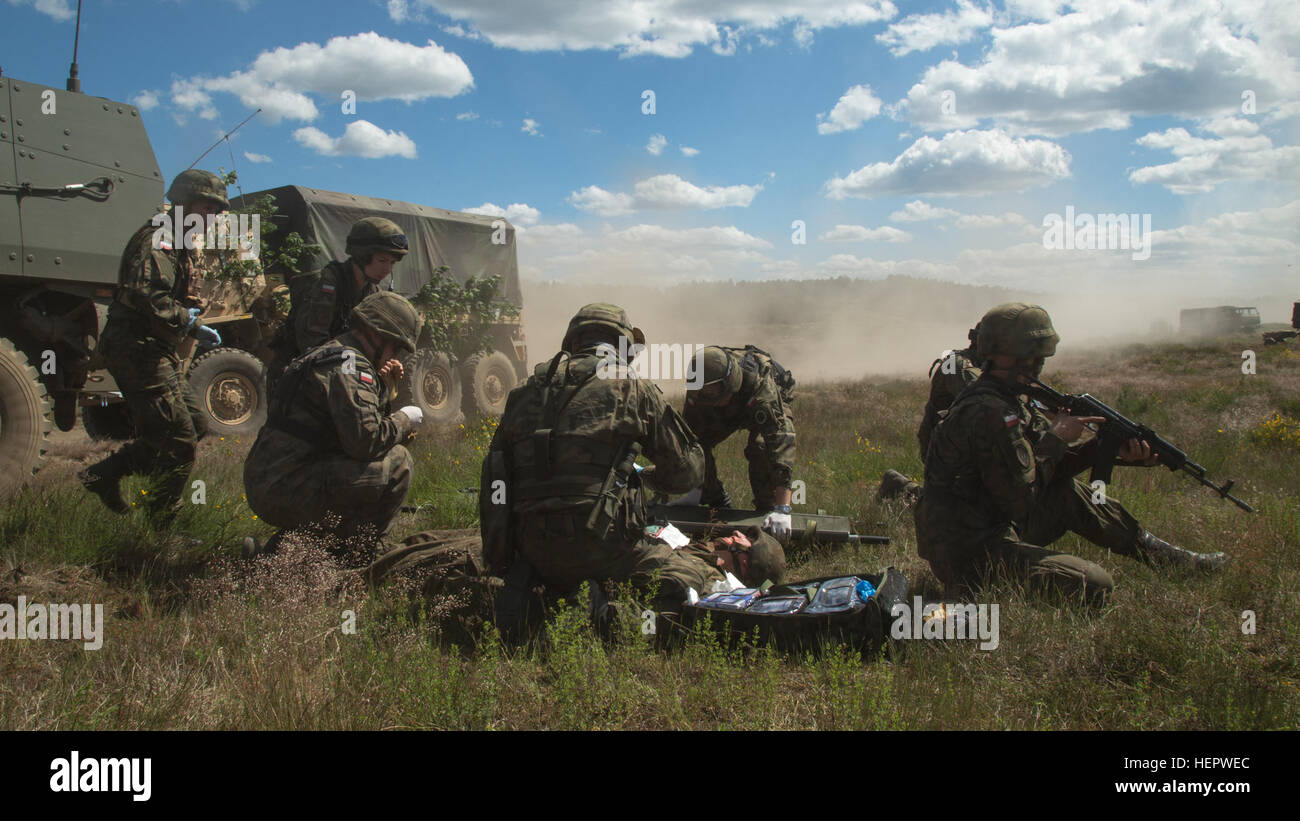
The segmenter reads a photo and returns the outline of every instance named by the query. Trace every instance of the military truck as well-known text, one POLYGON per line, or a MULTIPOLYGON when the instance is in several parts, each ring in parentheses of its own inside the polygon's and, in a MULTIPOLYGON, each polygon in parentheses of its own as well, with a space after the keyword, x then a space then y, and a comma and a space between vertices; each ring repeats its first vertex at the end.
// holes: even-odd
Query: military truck
MULTIPOLYGON (((410 203, 296 186, 284 186, 232 198, 232 211, 244 210, 261 197, 270 196, 276 205, 276 230, 265 237, 273 252, 279 239, 296 232, 319 249, 305 270, 316 271, 333 259, 342 257, 349 229, 356 220, 379 215, 401 226, 408 239, 409 253, 394 269, 390 287, 405 296, 412 297, 430 280, 437 266, 446 265, 457 282, 494 276, 501 277, 500 299, 517 307, 522 306, 514 227, 501 218, 446 210, 410 203)), ((422 406, 427 421, 441 426, 456 425, 468 413, 501 415, 509 391, 526 376, 526 345, 520 316, 497 322, 492 329, 492 352, 473 355, 463 362, 455 362, 449 352, 433 351, 427 334, 421 338, 419 350, 404 362, 407 378, 401 401, 422 406)))
POLYGON ((1255 331, 1260 325, 1260 317, 1258 309, 1254 307, 1219 306, 1210 308, 1184 309, 1180 311, 1180 332, 1186 335, 1197 336, 1207 336, 1255 331))

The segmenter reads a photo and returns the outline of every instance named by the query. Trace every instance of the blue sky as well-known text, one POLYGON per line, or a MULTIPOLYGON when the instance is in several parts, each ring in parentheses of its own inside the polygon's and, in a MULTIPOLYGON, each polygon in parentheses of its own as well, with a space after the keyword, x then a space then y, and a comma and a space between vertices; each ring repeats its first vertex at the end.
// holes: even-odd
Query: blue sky
MULTIPOLYGON (((529 278, 648 281, 908 275, 977 283, 1067 290, 1082 281, 1204 294, 1206 299, 1291 289, 1300 233, 1300 66, 1300 24, 1286 2, 1139 2, 803 0, 639 0, 368 0, 307 3, 249 0, 85 1, 79 59, 84 91, 139 105, 165 176, 170 177, 259 105, 265 110, 231 140, 244 191, 297 184, 507 215, 520 229, 521 268, 529 278), (1043 248, 1043 217, 1069 205, 1078 213, 1150 213, 1154 232, 1151 259, 1135 261, 1127 250, 1063 251, 1043 248), (357 92, 356 114, 341 111, 340 93, 357 92), (645 89, 655 91, 655 114, 642 113, 645 89), (806 244, 791 242, 795 220, 805 224, 806 244)), ((60 87, 71 59, 74 0, 0 0, 8 44, 5 74, 60 87)), ((202 165, 230 167, 230 153, 221 145, 202 165)))

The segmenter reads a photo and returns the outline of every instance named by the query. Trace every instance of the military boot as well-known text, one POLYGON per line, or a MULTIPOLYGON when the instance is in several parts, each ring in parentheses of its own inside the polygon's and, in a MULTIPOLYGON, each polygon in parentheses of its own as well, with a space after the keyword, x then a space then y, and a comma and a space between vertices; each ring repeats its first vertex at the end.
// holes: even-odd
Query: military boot
POLYGON ((881 501, 901 499, 908 503, 913 502, 920 493, 921 485, 897 471, 890 469, 884 472, 877 494, 877 499, 881 501))
POLYGON ((1138 536, 1138 555, 1150 564, 1189 568, 1209 572, 1221 570, 1227 564, 1228 558, 1224 552, 1206 553, 1199 553, 1176 546, 1158 538, 1143 529, 1138 536))
POLYGON ((241 554, 243 559, 251 559, 261 556, 273 554, 279 547, 281 532, 279 530, 265 542, 261 542, 254 536, 244 536, 241 554))
POLYGON ((120 485, 121 477, 115 468, 114 457, 110 456, 78 473, 77 477, 88 491, 96 495, 113 513, 124 514, 129 511, 129 507, 121 495, 120 485))

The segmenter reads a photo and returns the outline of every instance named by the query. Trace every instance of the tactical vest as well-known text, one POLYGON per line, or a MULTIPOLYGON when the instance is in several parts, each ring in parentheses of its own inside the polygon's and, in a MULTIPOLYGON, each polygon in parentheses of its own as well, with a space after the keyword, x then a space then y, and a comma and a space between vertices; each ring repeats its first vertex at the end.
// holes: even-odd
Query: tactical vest
POLYGON ((291 421, 290 416, 296 405, 298 394, 304 382, 318 366, 343 363, 351 351, 359 360, 361 356, 350 348, 330 342, 316 347, 292 361, 278 381, 268 411, 267 426, 288 434, 322 450, 338 449, 339 445, 336 431, 328 407, 309 407, 309 416, 319 424, 306 428, 298 421, 291 421))
POLYGON ((777 386, 781 400, 787 404, 792 404, 794 397, 793 389, 796 383, 792 373, 773 358, 771 354, 749 343, 743 348, 724 348, 730 353, 738 357, 744 376, 742 391, 751 392, 765 369, 769 370, 774 382, 777 386))

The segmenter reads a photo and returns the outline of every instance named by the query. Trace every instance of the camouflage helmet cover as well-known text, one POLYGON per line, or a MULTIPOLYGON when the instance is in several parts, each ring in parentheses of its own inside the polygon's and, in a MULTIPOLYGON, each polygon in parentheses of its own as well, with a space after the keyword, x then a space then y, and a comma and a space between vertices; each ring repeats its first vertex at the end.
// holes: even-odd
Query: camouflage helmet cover
POLYGON ((760 585, 766 580, 770 580, 773 584, 779 584, 784 581, 786 570, 786 555, 780 542, 773 536, 761 532, 751 539, 752 544, 749 550, 749 565, 744 582, 755 586, 760 585))
POLYGON ((1055 353, 1059 337, 1052 325, 1050 317, 1042 307, 1025 303, 1009 303, 997 306, 986 313, 977 326, 976 353, 982 361, 997 353, 1021 360, 1030 360, 1049 357, 1055 353))
POLYGON ((583 307, 573 316, 568 325, 561 349, 574 353, 573 346, 584 332, 600 329, 610 331, 627 339, 629 344, 644 344, 645 338, 641 330, 631 325, 625 310, 618 306, 608 303, 592 303, 583 307))
POLYGON ((369 253, 381 251, 391 253, 401 258, 407 254, 409 249, 407 237, 399 225, 388 219, 377 217, 367 217, 356 222, 351 226, 346 242, 346 252, 349 257, 359 257, 369 253))
POLYGON ((743 371, 736 357, 726 350, 717 346, 707 346, 689 362, 687 375, 688 387, 688 398, 707 404, 712 404, 731 397, 740 390, 743 380, 743 371), (703 370, 702 379, 696 376, 695 370, 698 364, 703 370), (692 392, 690 384, 699 384, 692 392))
POLYGON ((407 299, 392 291, 379 291, 364 298, 352 311, 350 321, 354 328, 357 324, 366 326, 383 338, 390 340, 410 353, 415 351, 421 327, 421 322, 418 312, 407 299))
POLYGON ((187 169, 176 176, 167 192, 167 199, 174 204, 189 204, 201 199, 207 199, 217 203, 224 209, 229 209, 226 185, 215 173, 199 169, 187 169))

